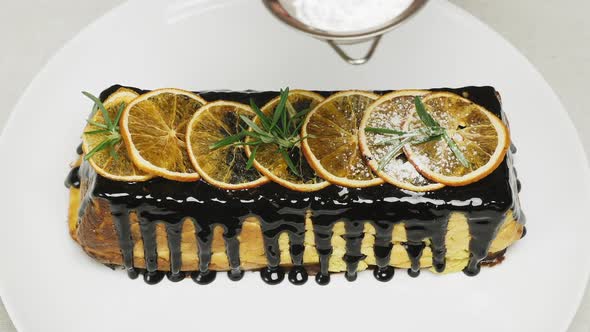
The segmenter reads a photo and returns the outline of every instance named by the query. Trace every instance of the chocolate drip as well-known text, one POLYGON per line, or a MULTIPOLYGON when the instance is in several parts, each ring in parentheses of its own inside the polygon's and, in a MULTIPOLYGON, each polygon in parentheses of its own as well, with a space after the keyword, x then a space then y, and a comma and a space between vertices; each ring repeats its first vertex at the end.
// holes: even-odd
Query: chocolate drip
POLYGON ((260 271, 262 280, 268 284, 273 285, 281 283, 284 278, 285 274, 283 270, 279 265, 280 261, 280 251, 279 247, 278 236, 270 238, 266 236, 264 236, 265 251, 268 263, 268 266, 260 271))
POLYGON ((518 150, 515 144, 511 142, 510 146, 510 150, 512 154, 515 154, 517 151, 518 150))
POLYGON ((496 214, 495 216, 491 216, 489 212, 476 211, 469 214, 468 217, 471 238, 469 246, 470 252, 470 256, 468 266, 464 269, 464 273, 469 276, 476 276, 480 271, 480 263, 487 257, 490 245, 495 237, 503 219, 503 214, 496 214))
POLYGON ((354 281, 357 277, 357 269, 360 261, 366 258, 366 255, 361 253, 361 246, 364 235, 364 223, 361 221, 345 221, 345 229, 346 233, 343 236, 346 242, 346 252, 343 258, 347 265, 347 269, 345 276, 348 281, 354 281))
MULTIPOLYGON (((390 264, 393 245, 392 234, 394 225, 404 223, 407 235, 406 249, 411 262, 410 273, 416 275, 420 272, 420 258, 427 244, 431 247, 435 271, 444 271, 446 250, 445 241, 448 219, 452 212, 459 212, 467 216, 471 237, 470 245, 471 257, 465 273, 471 275, 477 274, 481 261, 487 256, 490 245, 507 211, 511 209, 519 222, 525 223, 518 201, 516 173, 512 166, 512 152, 508 152, 505 160, 494 172, 475 184, 461 187, 446 187, 435 192, 419 193, 408 192, 387 184, 370 188, 348 189, 333 185, 314 193, 298 193, 271 183, 247 190, 229 191, 213 187, 202 181, 183 183, 157 178, 141 183, 112 181, 97 174, 87 162, 83 162, 79 171, 73 168, 65 185, 79 185, 81 176, 84 183, 83 197, 79 213, 82 218, 93 198, 105 199, 110 205, 121 250, 123 265, 131 277, 136 277, 140 270, 133 267, 133 242, 129 226, 129 216, 133 213, 137 214, 145 249, 146 270, 142 271, 146 282, 153 284, 161 281, 165 273, 158 270, 155 232, 158 222, 165 226, 170 252, 170 280, 176 281, 184 279, 180 246, 184 219, 193 222, 197 241, 199 265, 198 270, 190 273, 191 279, 200 284, 208 284, 216 278, 216 272, 209 269, 214 227, 221 226, 230 269, 228 274, 231 280, 240 280, 244 273, 241 267, 238 236, 247 217, 258 216, 262 230, 268 266, 260 272, 263 280, 274 285, 282 281, 285 273, 280 265, 279 237, 285 232, 289 239, 289 250, 293 267, 289 272, 289 280, 294 284, 303 284, 309 279, 303 261, 306 215, 311 214, 316 247, 319 258, 319 272, 316 276, 317 283, 324 285, 330 282, 329 266, 332 250, 333 225, 339 221, 344 221, 346 246, 346 277, 352 281, 356 276, 359 262, 365 258, 361 251, 365 223, 373 224, 376 232, 374 250, 376 261, 375 277, 381 281, 391 280, 395 270, 390 264)), ((200 95, 208 101, 221 99, 247 103, 251 97, 260 106, 276 96, 277 92, 204 92, 200 95)), ((458 93, 467 91, 470 99, 501 117, 500 105, 493 89, 472 87, 458 90, 441 89, 458 93)), ((100 94, 103 101, 120 86, 115 86, 100 94)), ((325 96, 331 92, 319 92, 325 96)))
POLYGON ((129 219, 129 212, 125 205, 113 204, 111 206, 111 213, 116 232, 117 232, 124 267, 128 275, 132 279, 137 279, 139 272, 134 268, 133 259, 133 253, 134 243, 131 234, 129 219))
POLYGON ((392 236, 393 228, 394 224, 386 221, 377 221, 373 223, 376 231, 374 247, 374 253, 377 266, 374 271, 374 276, 377 280, 385 282, 390 280, 393 278, 395 270, 390 264, 391 258, 391 251, 393 247, 392 236))
POLYGON ((154 285, 159 283, 164 278, 165 274, 164 272, 160 271, 155 271, 151 272, 147 271, 144 271, 143 276, 145 282, 150 285, 154 285))
POLYGON ((279 267, 280 261, 280 256, 279 239, 282 229, 278 214, 267 212, 268 217, 276 219, 270 222, 265 219, 260 219, 263 236, 263 240, 267 262, 268 266, 260 271, 261 279, 268 284, 273 285, 281 283, 284 278, 285 274, 282 268, 279 267))
POLYGON ((306 283, 308 279, 308 275, 307 272, 303 266, 303 257, 305 246, 304 247, 305 229, 305 223, 297 223, 297 232, 289 234, 290 247, 289 251, 290 251, 291 258, 293 265, 293 267, 289 273, 288 278, 291 283, 295 285, 301 285, 306 283))
POLYGON ((415 277, 419 276, 420 272, 420 259, 422 256, 425 245, 423 242, 412 242, 408 241, 404 246, 406 250, 409 257, 411 263, 411 267, 408 271, 408 273, 411 277, 415 277))
MULTIPOLYGON (((321 285, 326 285, 330 282, 329 265, 329 261, 333 251, 331 241, 333 233, 333 223, 326 224, 316 223, 314 225, 314 232, 316 249, 319 257, 319 261, 320 269, 319 273, 315 277, 317 283, 321 285)), ((314 221, 318 221, 315 218, 314 221)))
POLYGON ((448 219, 446 218, 437 220, 441 227, 439 231, 433 232, 431 236, 431 248, 433 259, 432 263, 434 268, 436 272, 441 273, 445 270, 446 266, 446 252, 445 237, 447 229, 448 219))
POLYGON ((269 266, 260 271, 261 279, 266 283, 270 285, 275 285, 281 283, 283 280, 285 275, 284 271, 281 267, 277 266, 273 267, 269 266))
MULTIPOLYGON (((64 185, 68 188, 74 187, 75 188, 80 188, 80 183, 79 166, 76 166, 71 169, 67 176, 65 182, 64 180, 64 185)), ((76 153, 79 155, 83 155, 82 144, 80 144, 76 149, 76 153)))
POLYGON ((209 270, 209 266, 211 259, 212 252, 211 251, 213 236, 213 225, 202 225, 199 223, 195 223, 195 230, 197 241, 199 264, 199 270, 192 273, 191 278, 197 283, 203 285, 211 283, 216 278, 216 272, 209 270))
MULTIPOLYGON (((303 260, 305 229, 305 221, 306 213, 309 208, 309 199, 304 193, 298 193, 293 195, 289 201, 272 195, 267 195, 266 200, 255 212, 259 214, 258 216, 262 230, 266 257, 268 266, 260 271, 262 280, 271 285, 278 284, 284 280, 285 273, 284 269, 280 266, 280 251, 279 240, 282 233, 286 233, 289 238, 289 250, 293 267, 289 273, 289 281, 296 285, 304 284, 308 278, 307 273, 303 267, 303 260)), ((277 190, 279 186, 270 184, 270 187, 277 186, 277 190)))
POLYGON ((265 249, 265 253, 267 260, 269 268, 275 268, 279 266, 280 262, 279 234, 275 234, 274 236, 269 236, 263 227, 263 240, 265 249))
POLYGON ((150 273, 157 271, 158 263, 157 245, 156 238, 156 223, 149 220, 140 215, 139 220, 140 229, 144 248, 144 252, 145 264, 147 272, 150 273))
POLYGON ((181 252, 181 239, 183 223, 177 223, 175 224, 168 224, 166 227, 167 238, 170 255, 169 259, 170 263, 170 271, 167 275, 168 279, 174 282, 180 281, 184 279, 185 275, 181 270, 182 265, 181 252))
POLYGON ((216 278, 216 271, 207 270, 207 272, 195 271, 194 270, 191 274, 191 279, 196 283, 201 285, 205 285, 209 284, 215 280, 216 278))
POLYGON ((421 219, 412 219, 409 217, 405 221, 405 226, 407 241, 404 246, 408 254, 411 263, 411 267, 408 271, 409 275, 416 278, 420 273, 420 259, 426 246, 425 241, 430 239, 430 246, 433 257, 433 265, 437 272, 442 272, 446 266, 445 257, 446 253, 445 238, 449 216, 449 212, 434 210, 419 214, 417 211, 408 210, 412 217, 421 219))
POLYGON ((180 273, 174 274, 170 271, 169 270, 166 274, 166 276, 170 281, 175 282, 179 282, 185 279, 186 277, 186 273, 183 271, 178 272, 180 273))
POLYGON ((228 273, 229 278, 233 281, 237 281, 242 279, 244 273, 240 267, 239 240, 237 238, 242 225, 237 225, 231 225, 234 227, 226 227, 223 234, 223 237, 225 241, 226 255, 227 253, 230 269, 228 273))
POLYGON ((76 167, 72 168, 67 176, 65 181, 64 184, 66 188, 70 188, 72 187, 76 188, 80 188, 80 184, 79 167, 76 167))
POLYGON ((78 155, 82 155, 83 154, 83 150, 82 143, 81 143, 77 146, 76 151, 76 152, 78 155))

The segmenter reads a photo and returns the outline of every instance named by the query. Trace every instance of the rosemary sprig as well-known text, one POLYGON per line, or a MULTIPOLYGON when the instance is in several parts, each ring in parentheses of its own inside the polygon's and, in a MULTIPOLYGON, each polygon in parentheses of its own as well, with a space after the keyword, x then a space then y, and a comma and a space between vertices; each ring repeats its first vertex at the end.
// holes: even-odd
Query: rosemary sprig
POLYGON ((442 136, 451 150, 459 161, 464 167, 469 168, 471 164, 466 158, 459 148, 454 140, 445 132, 442 136))
POLYGON ((258 125, 248 117, 240 114, 240 119, 250 128, 248 129, 241 127, 241 131, 212 144, 209 148, 213 150, 229 146, 242 146, 246 145, 253 146, 252 152, 246 164, 246 169, 251 169, 258 149, 261 144, 273 144, 277 145, 277 150, 284 160, 291 172, 297 176, 301 176, 299 171, 290 156, 290 151, 295 148, 300 148, 300 143, 306 137, 299 137, 299 130, 303 123, 302 119, 311 109, 307 109, 297 112, 288 100, 289 88, 280 91, 280 98, 272 116, 265 115, 254 102, 251 98, 250 103, 250 107, 260 120, 260 125, 258 125), (245 137, 251 137, 250 141, 246 142, 245 137))
POLYGON ((419 96, 415 96, 414 102, 417 113, 422 122, 426 125, 424 126, 431 128, 436 127, 440 127, 440 126, 431 116, 427 111, 425 106, 419 96))
POLYGON ((417 138, 413 143, 415 144, 423 138, 426 137, 437 137, 443 134, 444 130, 441 128, 429 128, 425 127, 413 131, 407 132, 402 132, 398 135, 393 138, 377 141, 374 143, 377 145, 390 145, 395 143, 401 139, 410 138, 417 138))
MULTIPOLYGON (((427 111, 425 106, 419 96, 416 96, 414 100, 416 110, 418 115, 426 127, 433 129, 442 128, 431 116, 427 111)), ((454 140, 450 136, 445 129, 442 136, 451 150, 455 155, 455 156, 464 167, 468 168, 470 167, 470 163, 466 158, 459 148, 454 140)))
POLYGON ((104 105, 97 97, 87 92, 83 91, 83 94, 94 102, 93 108, 90 116, 86 123, 102 129, 100 129, 84 132, 84 135, 106 134, 105 139, 88 152, 84 157, 84 160, 88 160, 94 156, 98 152, 109 148, 109 152, 114 159, 118 159, 118 155, 115 149, 116 145, 121 142, 121 137, 118 123, 125 106, 124 102, 120 104, 114 119, 110 118, 109 114, 104 105), (91 120, 98 110, 101 110, 105 124, 95 122, 91 120))
POLYGON ((378 170, 383 170, 388 163, 395 157, 400 154, 402 149, 404 145, 411 142, 412 138, 405 138, 400 141, 399 139, 397 145, 395 145, 393 149, 388 152, 379 163, 378 170))
POLYGON ((414 102, 418 116, 425 126, 414 131, 406 132, 394 129, 370 127, 366 127, 364 131, 387 135, 392 135, 395 137, 375 142, 375 144, 382 145, 395 145, 382 159, 379 164, 379 170, 381 170, 395 157, 401 153, 402 149, 406 144, 419 145, 433 140, 444 139, 451 150, 460 163, 465 167, 470 167, 470 163, 466 158, 456 143, 448 133, 446 129, 441 126, 428 112, 420 97, 416 95, 414 102))
POLYGON ((366 127, 365 130, 367 132, 372 132, 380 134, 386 134, 401 135, 405 134, 405 132, 393 129, 384 128, 366 127))

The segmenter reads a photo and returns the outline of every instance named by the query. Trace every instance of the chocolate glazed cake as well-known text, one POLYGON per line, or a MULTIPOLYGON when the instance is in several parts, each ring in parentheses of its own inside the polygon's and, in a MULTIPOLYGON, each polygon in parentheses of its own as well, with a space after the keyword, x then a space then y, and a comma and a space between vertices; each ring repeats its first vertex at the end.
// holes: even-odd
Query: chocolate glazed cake
MULTIPOLYGON (((516 148, 512 145, 499 167, 480 181, 467 185, 420 193, 404 190, 388 184, 365 188, 346 188, 332 185, 315 192, 296 192, 271 182, 248 190, 223 190, 210 185, 202 180, 195 182, 178 182, 158 177, 144 182, 128 182, 114 181, 97 174, 87 161, 83 161, 71 170, 66 181, 70 194, 69 222, 71 235, 89 255, 109 266, 123 266, 132 279, 141 274, 148 284, 158 283, 166 275, 171 281, 179 281, 188 276, 201 285, 215 280, 216 272, 227 271, 230 280, 240 280, 245 270, 259 270, 263 280, 270 284, 279 284, 288 272, 289 282, 299 285, 306 282, 310 273, 320 285, 330 283, 330 272, 344 272, 348 280, 355 281, 358 271, 373 267, 373 274, 380 281, 390 281, 396 268, 405 268, 412 277, 419 276, 422 267, 438 273, 461 271, 470 276, 478 275, 481 265, 493 265, 502 261, 506 248, 524 235, 524 217, 517 197, 521 186, 512 163, 516 148)), ((467 87, 458 89, 438 89, 432 91, 448 91, 461 95, 482 106, 506 122, 498 93, 492 87, 467 87)), ((206 91, 197 93, 207 101, 226 100, 248 104, 250 97, 260 106, 277 96, 279 92, 253 92, 206 91)), ((121 86, 112 86, 99 96, 103 101, 121 86)), ((332 93, 319 91, 324 97, 332 93)))

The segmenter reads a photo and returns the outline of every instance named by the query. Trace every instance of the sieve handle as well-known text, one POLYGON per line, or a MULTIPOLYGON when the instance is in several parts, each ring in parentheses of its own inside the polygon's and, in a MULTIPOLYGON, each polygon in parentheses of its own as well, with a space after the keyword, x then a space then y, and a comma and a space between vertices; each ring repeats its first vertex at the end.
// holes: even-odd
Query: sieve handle
POLYGON ((364 64, 369 61, 378 45, 381 39, 381 35, 374 37, 370 47, 367 53, 363 57, 359 58, 354 58, 349 56, 341 47, 338 43, 333 40, 327 40, 327 42, 336 52, 341 58, 350 64, 355 65, 359 65, 364 64))

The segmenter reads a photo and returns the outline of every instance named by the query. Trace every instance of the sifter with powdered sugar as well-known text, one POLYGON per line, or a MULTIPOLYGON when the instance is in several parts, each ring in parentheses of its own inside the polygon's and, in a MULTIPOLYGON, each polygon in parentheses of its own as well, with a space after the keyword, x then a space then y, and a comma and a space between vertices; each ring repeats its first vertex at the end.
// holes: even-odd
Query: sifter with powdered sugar
POLYGON ((355 65, 364 64, 371 58, 379 43, 382 35, 396 27, 421 9, 428 0, 263 0, 264 4, 278 19, 292 27, 316 38, 326 41, 337 53, 343 59, 349 63, 355 65), (341 45, 361 43, 371 41, 369 49, 364 56, 356 58, 351 56, 343 49, 341 45))

